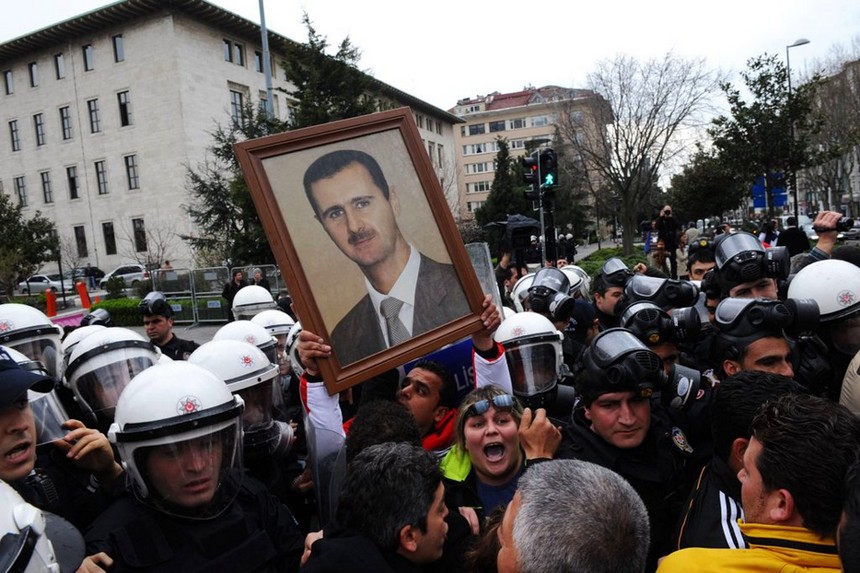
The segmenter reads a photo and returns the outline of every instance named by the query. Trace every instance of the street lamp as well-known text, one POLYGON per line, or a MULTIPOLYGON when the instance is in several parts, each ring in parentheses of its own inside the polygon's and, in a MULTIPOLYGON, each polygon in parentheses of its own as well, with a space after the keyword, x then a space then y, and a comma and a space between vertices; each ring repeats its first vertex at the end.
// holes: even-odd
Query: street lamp
MULTIPOLYGON (((790 49, 796 47, 809 44, 809 40, 805 38, 800 38, 793 43, 786 46, 786 65, 788 93, 788 104, 790 109, 792 91, 791 80, 790 57, 790 49)), ((794 211, 795 219, 799 224, 799 208, 798 193, 794 166, 790 165, 791 169, 790 182, 793 191, 794 211)), ((794 140, 794 124, 789 112, 790 125, 789 160, 791 160, 791 150, 794 140)))

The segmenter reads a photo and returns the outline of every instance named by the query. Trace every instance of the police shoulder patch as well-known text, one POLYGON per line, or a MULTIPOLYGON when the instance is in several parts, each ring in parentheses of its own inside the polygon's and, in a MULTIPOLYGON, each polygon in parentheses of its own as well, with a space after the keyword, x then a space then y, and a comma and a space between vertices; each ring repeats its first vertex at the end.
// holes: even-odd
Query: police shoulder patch
POLYGON ((672 441, 676 448, 685 453, 689 454, 693 454, 693 448, 689 443, 683 431, 679 428, 673 426, 671 432, 672 441))

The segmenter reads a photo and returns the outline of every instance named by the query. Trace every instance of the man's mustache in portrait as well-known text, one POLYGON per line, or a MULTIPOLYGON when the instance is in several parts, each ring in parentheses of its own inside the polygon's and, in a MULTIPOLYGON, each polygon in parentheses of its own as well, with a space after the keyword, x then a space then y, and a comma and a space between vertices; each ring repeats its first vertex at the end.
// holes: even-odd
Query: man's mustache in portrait
POLYGON ((375 231, 370 230, 361 229, 355 232, 351 232, 348 239, 349 244, 354 245, 359 242, 375 237, 375 231))

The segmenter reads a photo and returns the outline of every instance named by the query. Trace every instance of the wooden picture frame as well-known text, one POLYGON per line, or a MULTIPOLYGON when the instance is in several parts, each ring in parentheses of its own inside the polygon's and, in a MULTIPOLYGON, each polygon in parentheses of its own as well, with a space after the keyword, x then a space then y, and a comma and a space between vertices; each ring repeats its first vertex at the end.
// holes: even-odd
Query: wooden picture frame
POLYGON ((329 393, 336 393, 480 330, 483 293, 409 108, 405 107, 237 143, 235 149, 260 219, 290 293, 302 327, 319 335, 333 346, 332 358, 318 362, 329 393), (380 313, 380 295, 408 293, 411 287, 414 298, 403 307, 403 331, 387 323, 380 313), (413 282, 414 287, 398 281, 390 291, 392 276, 413 282), (388 346, 388 338, 395 340, 405 334, 411 337, 388 346), (409 264, 399 267, 406 255, 409 264))

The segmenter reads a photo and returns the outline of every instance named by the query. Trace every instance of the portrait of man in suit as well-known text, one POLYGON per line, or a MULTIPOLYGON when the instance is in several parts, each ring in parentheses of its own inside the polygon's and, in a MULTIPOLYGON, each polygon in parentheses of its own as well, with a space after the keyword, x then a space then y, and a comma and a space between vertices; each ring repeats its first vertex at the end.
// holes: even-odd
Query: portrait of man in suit
POLYGON ((312 162, 304 173, 303 186, 315 216, 330 239, 345 256, 359 267, 363 275, 366 293, 333 328, 331 335, 333 351, 343 366, 400 343, 470 313, 468 302, 453 265, 434 261, 408 242, 398 224, 401 208, 396 186, 388 182, 378 162, 367 152, 351 149, 340 149, 323 155, 312 162))

